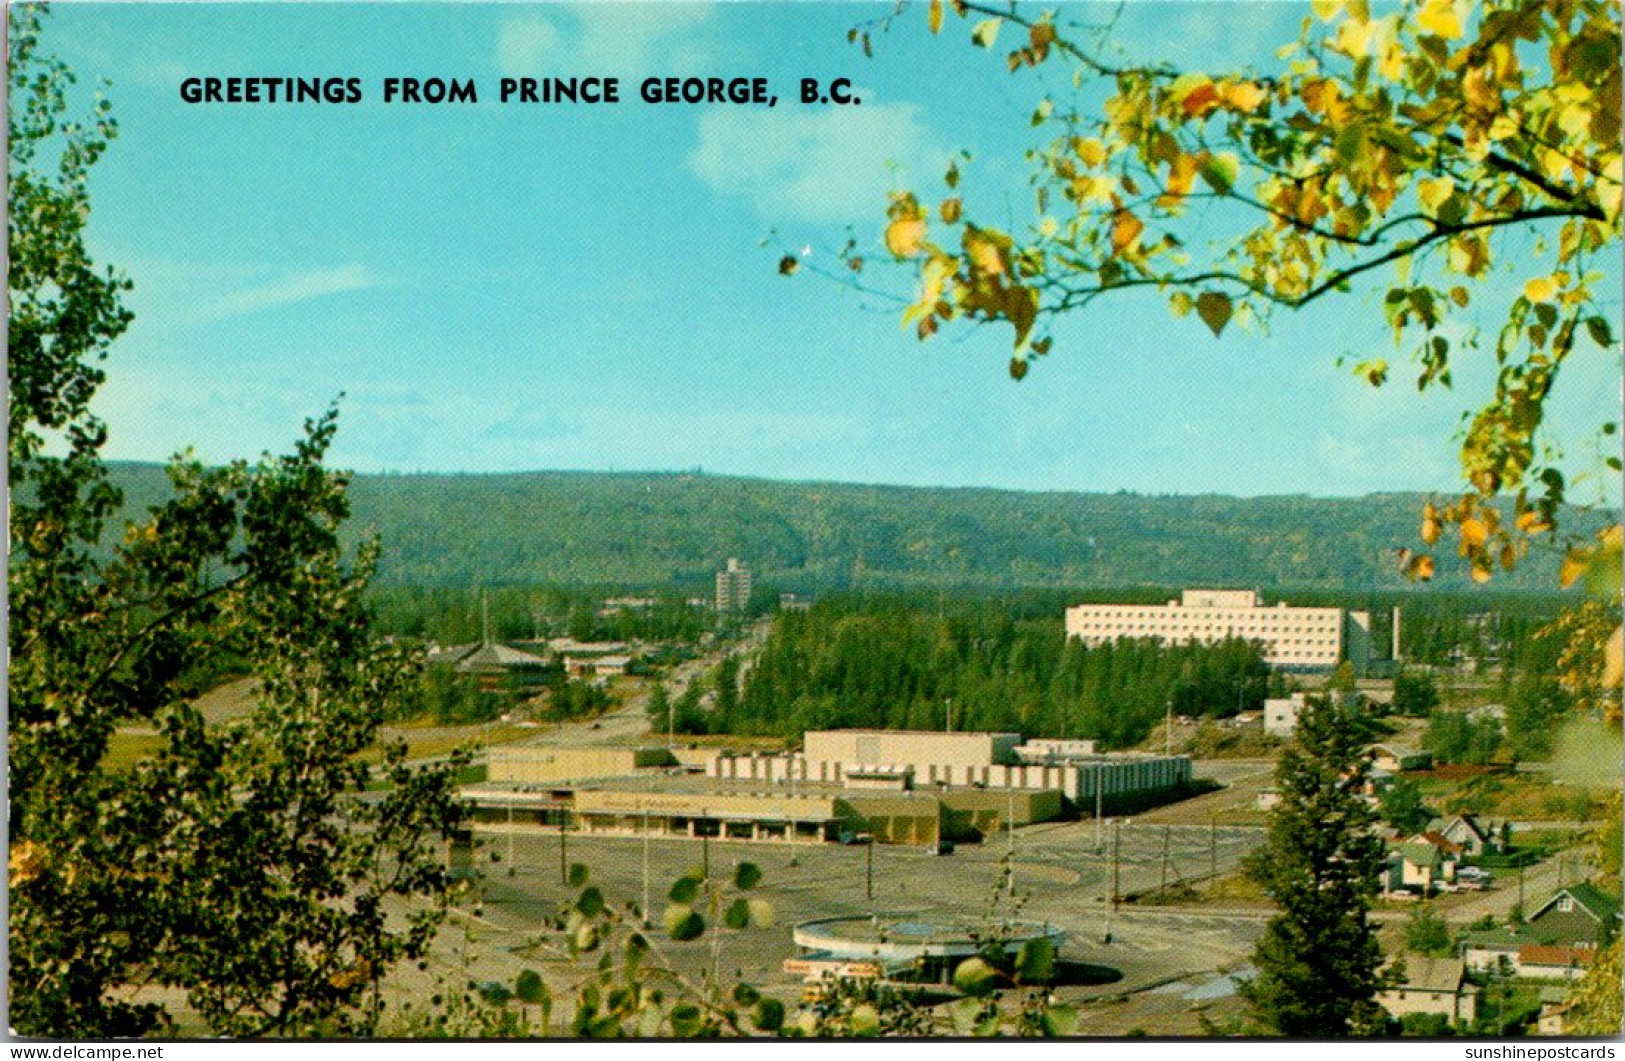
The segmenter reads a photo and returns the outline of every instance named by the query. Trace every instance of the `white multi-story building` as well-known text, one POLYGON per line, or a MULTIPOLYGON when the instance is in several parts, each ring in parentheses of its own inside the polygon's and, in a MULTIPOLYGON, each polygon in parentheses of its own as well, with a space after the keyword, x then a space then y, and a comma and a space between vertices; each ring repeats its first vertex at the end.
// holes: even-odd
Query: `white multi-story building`
POLYGON ((724 570, 717 572, 716 577, 715 608, 720 614, 744 610, 748 604, 752 590, 752 575, 748 568, 737 558, 729 558, 724 570))
POLYGON ((1091 646, 1128 638, 1157 638, 1169 644, 1212 643, 1235 637, 1262 644, 1265 660, 1273 666, 1292 669, 1330 669, 1347 659, 1360 671, 1370 659, 1370 613, 1333 608, 1292 607, 1283 602, 1271 607, 1264 606, 1256 592, 1227 590, 1185 590, 1181 600, 1156 605, 1084 604, 1066 610, 1066 632, 1091 646))

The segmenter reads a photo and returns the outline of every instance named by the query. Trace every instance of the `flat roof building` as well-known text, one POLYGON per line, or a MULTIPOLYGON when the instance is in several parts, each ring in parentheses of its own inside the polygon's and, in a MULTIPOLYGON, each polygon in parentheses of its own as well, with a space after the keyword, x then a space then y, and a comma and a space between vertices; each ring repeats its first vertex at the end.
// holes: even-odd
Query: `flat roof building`
POLYGON ((724 569, 716 573, 715 581, 715 609, 720 614, 742 611, 748 606, 752 590, 752 575, 746 565, 736 558, 729 558, 724 569))
POLYGON ((1370 613, 1336 608, 1293 607, 1283 602, 1266 607, 1255 591, 1186 589, 1179 600, 1160 605, 1082 604, 1065 610, 1066 634, 1092 646, 1129 638, 1155 638, 1169 644, 1214 643, 1234 637, 1262 644, 1265 661, 1280 669, 1329 670, 1348 659, 1359 672, 1370 663, 1370 613))

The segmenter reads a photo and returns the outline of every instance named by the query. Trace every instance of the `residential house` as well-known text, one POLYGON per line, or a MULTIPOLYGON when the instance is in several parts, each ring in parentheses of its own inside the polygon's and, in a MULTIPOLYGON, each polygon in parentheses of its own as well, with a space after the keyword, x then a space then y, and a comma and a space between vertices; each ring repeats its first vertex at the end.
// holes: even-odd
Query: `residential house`
POLYGON ((1541 1007, 1537 1023, 1537 1034, 1541 1036, 1562 1036, 1568 1033, 1568 1016, 1573 1007, 1568 998, 1568 987, 1550 986, 1541 989, 1539 996, 1541 1007))
POLYGON ((1371 748, 1372 761, 1375 766, 1392 774, 1405 771, 1428 769, 1432 764, 1432 756, 1429 752, 1393 745, 1378 745, 1371 748))
POLYGON ((1471 972, 1503 971, 1508 974, 1516 974, 1520 952, 1528 944, 1538 942, 1525 926, 1520 929, 1503 927, 1464 931, 1459 938, 1460 955, 1471 972))
POLYGON ((1621 914, 1621 901, 1588 881, 1560 888, 1528 917, 1529 926, 1548 941, 1557 945, 1591 947, 1597 946, 1612 927, 1617 927, 1621 914))
POLYGON ((1401 890, 1416 891, 1423 895, 1431 894, 1443 884, 1454 881, 1456 866, 1460 859, 1460 849, 1437 834, 1422 833, 1395 846, 1389 853, 1382 888, 1386 893, 1401 890))
POLYGON ((1403 960, 1405 979, 1402 984, 1378 993, 1377 1000, 1392 1016, 1398 1018, 1411 1014, 1437 1014, 1453 1022, 1471 1022, 1477 1014, 1477 988, 1466 980, 1466 966, 1461 958, 1433 958, 1407 954, 1403 960))
POLYGON ((609 655, 583 658, 573 656, 565 657, 564 663, 567 672, 570 676, 578 678, 605 679, 609 677, 627 674, 632 660, 629 655, 609 655))
POLYGON ((1460 847, 1465 856, 1470 857, 1504 852, 1510 844, 1510 823, 1481 822, 1472 815, 1460 814, 1448 819, 1435 819, 1427 825, 1428 831, 1436 832, 1460 847))
POLYGON ((1519 951, 1516 969, 1519 976, 1538 979, 1553 979, 1576 980, 1583 976, 1586 968, 1595 954, 1595 948, 1538 944, 1525 944, 1519 951))

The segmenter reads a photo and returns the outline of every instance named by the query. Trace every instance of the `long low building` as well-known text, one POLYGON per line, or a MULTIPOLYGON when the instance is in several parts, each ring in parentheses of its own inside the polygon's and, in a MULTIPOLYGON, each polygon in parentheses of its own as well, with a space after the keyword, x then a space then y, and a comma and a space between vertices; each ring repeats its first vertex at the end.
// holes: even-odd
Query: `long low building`
POLYGON ((1041 741, 1024 746, 1018 734, 844 730, 808 732, 800 753, 675 752, 661 747, 495 748, 488 755, 488 781, 462 789, 478 828, 501 831, 563 828, 589 833, 822 842, 871 838, 880 842, 917 844, 978 840, 1012 827, 1059 818, 1073 807, 1120 809, 1177 791, 1192 779, 1189 757, 1095 753, 1091 742, 1041 741))
POLYGON ((869 837, 882 843, 929 844, 942 840, 971 842, 1004 831, 1012 821, 1017 826, 1055 819, 1064 811, 1061 795, 1053 791, 999 792, 963 790, 926 793, 855 791, 825 785, 797 791, 729 783, 694 777, 629 777, 541 786, 488 783, 463 787, 461 797, 471 805, 473 826, 487 832, 530 832, 563 829, 588 834, 798 842, 835 842, 869 837))
POLYGON ((1331 670, 1346 659, 1360 672, 1368 666, 1372 657, 1370 613, 1336 608, 1296 607, 1283 602, 1267 607, 1256 592, 1231 590, 1184 590, 1181 599, 1161 605, 1111 604, 1082 604, 1065 610, 1066 635, 1093 646, 1123 639, 1154 638, 1169 644, 1214 643, 1233 637, 1260 643, 1267 663, 1282 669, 1313 671, 1331 670))
POLYGON ((760 781, 782 784, 809 783, 837 784, 847 788, 889 788, 906 791, 928 788, 963 788, 979 790, 1054 790, 1075 804, 1093 806, 1096 800, 1116 803, 1182 787, 1192 780, 1192 760, 1187 756, 1162 756, 1140 753, 1095 753, 1091 741, 1039 741, 1023 744, 1018 734, 864 730, 808 731, 802 754, 719 752, 707 766, 707 775, 721 779, 760 781))

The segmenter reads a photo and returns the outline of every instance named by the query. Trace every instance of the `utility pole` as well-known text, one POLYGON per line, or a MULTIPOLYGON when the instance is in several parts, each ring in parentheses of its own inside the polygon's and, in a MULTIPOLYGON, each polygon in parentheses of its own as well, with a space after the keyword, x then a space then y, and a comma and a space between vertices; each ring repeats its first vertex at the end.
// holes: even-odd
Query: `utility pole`
POLYGON ((1113 827, 1112 870, 1112 888, 1108 912, 1107 926, 1103 937, 1102 942, 1109 945, 1112 941, 1112 931, 1118 900, 1118 859, 1120 844, 1120 823, 1114 820, 1113 827))
POLYGON ((559 811, 559 863, 561 884, 568 884, 567 828, 568 809, 561 807, 559 811))
POLYGON ((642 920, 644 927, 650 926, 650 877, 649 854, 649 820, 648 809, 646 805, 642 808, 642 920))
POLYGON ((1015 892, 1014 809, 1014 789, 1007 789, 1007 860, 1008 864, 1007 887, 1007 894, 1013 896, 1015 892))
POLYGON ((952 698, 945 698, 945 733, 952 733, 952 698))
POLYGON ((1103 850, 1101 832, 1103 797, 1103 780, 1102 771, 1098 768, 1094 771, 1095 797, 1094 847, 1097 854, 1103 850))
POLYGON ((868 843, 864 845, 866 853, 865 892, 867 900, 873 900, 873 852, 875 841, 872 836, 868 843))
POLYGON ((1171 826, 1165 824, 1163 834, 1161 873, 1161 883, 1160 890, 1166 891, 1168 881, 1170 840, 1171 826))
POLYGON ((1112 903, 1114 908, 1120 897, 1120 833, 1121 823, 1114 821, 1112 856, 1112 903))
POLYGON ((702 809, 702 820, 707 823, 706 830, 701 834, 702 842, 702 874, 705 879, 710 879, 709 832, 709 814, 708 809, 702 809))

